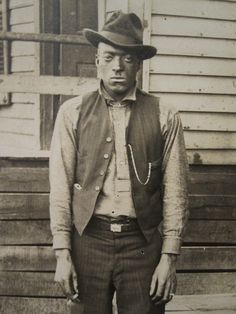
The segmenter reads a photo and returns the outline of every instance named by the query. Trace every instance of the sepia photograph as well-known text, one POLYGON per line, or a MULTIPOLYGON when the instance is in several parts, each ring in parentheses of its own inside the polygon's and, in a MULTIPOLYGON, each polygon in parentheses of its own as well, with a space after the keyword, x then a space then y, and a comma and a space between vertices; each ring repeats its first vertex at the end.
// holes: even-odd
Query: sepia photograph
POLYGON ((236 314, 236 0, 0 0, 0 314, 236 314))

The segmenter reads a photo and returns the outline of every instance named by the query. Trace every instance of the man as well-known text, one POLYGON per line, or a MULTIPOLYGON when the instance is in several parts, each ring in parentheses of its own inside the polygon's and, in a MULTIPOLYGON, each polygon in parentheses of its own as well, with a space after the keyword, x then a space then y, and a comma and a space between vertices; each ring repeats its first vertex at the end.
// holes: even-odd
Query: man
POLYGON ((140 19, 134 14, 125 14, 119 11, 112 14, 100 33, 88 29, 84 29, 84 35, 91 44, 97 48, 96 63, 100 85, 99 89, 82 96, 73 98, 61 106, 56 123, 51 147, 50 174, 51 191, 50 200, 51 225, 53 236, 53 245, 56 252, 57 264, 55 279, 61 286, 68 299, 74 302, 78 295, 86 314, 108 314, 112 312, 112 299, 115 291, 118 313, 126 314, 164 313, 165 304, 173 297, 176 287, 175 277, 177 256, 180 251, 183 231, 187 218, 187 164, 181 123, 178 113, 162 103, 159 99, 140 90, 136 85, 136 76, 142 60, 153 57, 156 53, 155 47, 142 44, 143 29, 140 19))

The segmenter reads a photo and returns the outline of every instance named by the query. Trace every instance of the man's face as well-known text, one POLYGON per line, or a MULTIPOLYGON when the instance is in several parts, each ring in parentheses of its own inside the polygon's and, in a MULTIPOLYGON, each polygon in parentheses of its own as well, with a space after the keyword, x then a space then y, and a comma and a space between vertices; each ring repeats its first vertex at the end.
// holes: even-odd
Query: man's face
POLYGON ((100 41, 96 58, 96 64, 98 72, 98 76, 103 82, 104 86, 106 90, 110 95, 112 97, 117 100, 120 100, 129 93, 129 92, 134 86, 136 78, 136 75, 140 67, 140 60, 135 56, 122 49, 111 46, 100 41))

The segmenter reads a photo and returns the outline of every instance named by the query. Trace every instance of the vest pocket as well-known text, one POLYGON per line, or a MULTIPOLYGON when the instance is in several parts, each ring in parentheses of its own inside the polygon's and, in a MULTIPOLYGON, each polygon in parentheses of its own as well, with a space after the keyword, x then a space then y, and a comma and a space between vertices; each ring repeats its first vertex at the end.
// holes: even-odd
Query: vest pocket
POLYGON ((162 162, 162 158, 160 158, 152 162, 151 163, 151 169, 155 169, 159 167, 160 165, 161 167, 162 162))

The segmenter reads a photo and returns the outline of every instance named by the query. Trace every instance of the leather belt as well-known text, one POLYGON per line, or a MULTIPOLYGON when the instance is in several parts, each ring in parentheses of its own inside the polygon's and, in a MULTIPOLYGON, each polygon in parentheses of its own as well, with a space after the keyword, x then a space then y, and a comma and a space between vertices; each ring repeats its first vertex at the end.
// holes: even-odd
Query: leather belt
POLYGON ((139 230, 139 226, 137 221, 138 220, 133 218, 122 220, 117 219, 117 220, 98 218, 100 217, 93 216, 90 221, 88 225, 89 229, 91 226, 91 228, 108 231, 115 232, 119 232, 117 233, 123 232, 137 230, 139 230))

